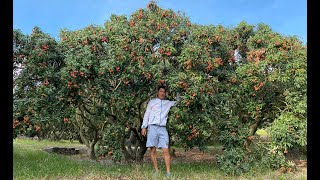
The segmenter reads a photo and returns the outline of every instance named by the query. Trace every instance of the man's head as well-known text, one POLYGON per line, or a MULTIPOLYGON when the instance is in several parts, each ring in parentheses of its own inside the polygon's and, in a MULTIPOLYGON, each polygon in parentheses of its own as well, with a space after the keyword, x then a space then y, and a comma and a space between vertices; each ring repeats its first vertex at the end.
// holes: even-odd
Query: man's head
POLYGON ((166 94, 166 87, 164 86, 159 86, 158 89, 158 93, 157 94, 158 98, 163 100, 164 98, 165 100, 166 94))

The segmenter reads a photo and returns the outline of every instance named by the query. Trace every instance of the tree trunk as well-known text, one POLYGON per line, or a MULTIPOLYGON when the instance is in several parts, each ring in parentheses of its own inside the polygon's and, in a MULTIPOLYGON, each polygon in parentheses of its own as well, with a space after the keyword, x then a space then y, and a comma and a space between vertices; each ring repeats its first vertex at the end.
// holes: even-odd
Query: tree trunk
POLYGON ((250 134, 251 136, 254 135, 258 128, 260 124, 262 119, 260 118, 258 118, 255 122, 255 123, 250 126, 250 134))
POLYGON ((142 141, 139 142, 139 148, 140 146, 139 150, 136 155, 136 159, 138 162, 142 162, 144 155, 145 154, 147 150, 145 138, 143 138, 142 141))
MULTIPOLYGON (((262 121, 262 118, 260 117, 258 117, 255 122, 251 125, 250 126, 250 134, 248 135, 253 136, 255 134, 258 128, 262 121)), ((244 145, 246 149, 250 154, 251 152, 251 150, 249 148, 252 142, 252 140, 248 137, 245 142, 244 145)))
POLYGON ((131 148, 132 143, 134 136, 133 138, 133 134, 134 133, 130 132, 130 136, 129 139, 127 139, 123 138, 122 141, 121 145, 122 151, 123 154, 126 161, 134 160, 132 146, 131 148))
POLYGON ((96 129, 91 128, 91 131, 93 131, 93 135, 92 140, 90 143, 90 159, 94 160, 98 159, 97 158, 95 154, 95 146, 99 139, 98 138, 98 130, 96 129))
POLYGON ((146 138, 142 137, 142 136, 140 137, 135 128, 133 128, 129 139, 124 139, 122 142, 122 150, 126 161, 129 161, 142 162, 144 155, 145 154, 147 150, 146 143, 146 138), (133 148, 135 149, 132 149, 133 148))
POLYGON ((171 148, 170 146, 169 150, 170 156, 175 157, 176 157, 175 150, 175 148, 171 148))
POLYGON ((85 136, 83 130, 84 132, 83 128, 82 123, 81 121, 78 121, 79 125, 79 133, 81 141, 89 148, 89 155, 90 159, 95 160, 96 160, 96 157, 94 147, 96 143, 96 142, 95 138, 91 143, 89 139, 88 141, 87 138, 85 136))
POLYGON ((95 145, 96 144, 92 142, 90 145, 90 159, 95 160, 97 159, 95 153, 95 148, 94 150, 95 145))

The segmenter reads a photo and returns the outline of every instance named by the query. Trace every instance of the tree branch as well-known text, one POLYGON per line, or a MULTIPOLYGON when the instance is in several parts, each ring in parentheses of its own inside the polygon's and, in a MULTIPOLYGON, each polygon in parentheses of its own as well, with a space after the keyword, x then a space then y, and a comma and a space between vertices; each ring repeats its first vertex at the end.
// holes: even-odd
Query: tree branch
POLYGON ((137 133, 137 129, 135 128, 130 127, 130 131, 131 129, 132 133, 133 131, 136 136, 139 142, 140 140, 141 142, 141 139, 138 132, 137 133))

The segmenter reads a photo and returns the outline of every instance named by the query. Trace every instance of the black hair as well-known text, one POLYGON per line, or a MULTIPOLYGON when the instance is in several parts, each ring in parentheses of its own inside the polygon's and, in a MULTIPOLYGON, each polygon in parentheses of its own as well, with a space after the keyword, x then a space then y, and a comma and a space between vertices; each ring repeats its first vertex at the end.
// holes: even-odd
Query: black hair
POLYGON ((159 86, 158 87, 158 92, 161 88, 165 89, 166 92, 167 90, 166 86, 162 85, 161 85, 159 86))

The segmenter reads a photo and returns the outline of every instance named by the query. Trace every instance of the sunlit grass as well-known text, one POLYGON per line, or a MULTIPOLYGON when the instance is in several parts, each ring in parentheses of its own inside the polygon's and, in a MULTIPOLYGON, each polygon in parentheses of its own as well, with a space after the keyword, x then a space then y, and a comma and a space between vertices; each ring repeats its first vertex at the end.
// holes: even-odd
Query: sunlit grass
POLYGON ((269 135, 266 130, 262 129, 258 129, 256 132, 256 134, 262 137, 266 137, 269 136, 269 135))

